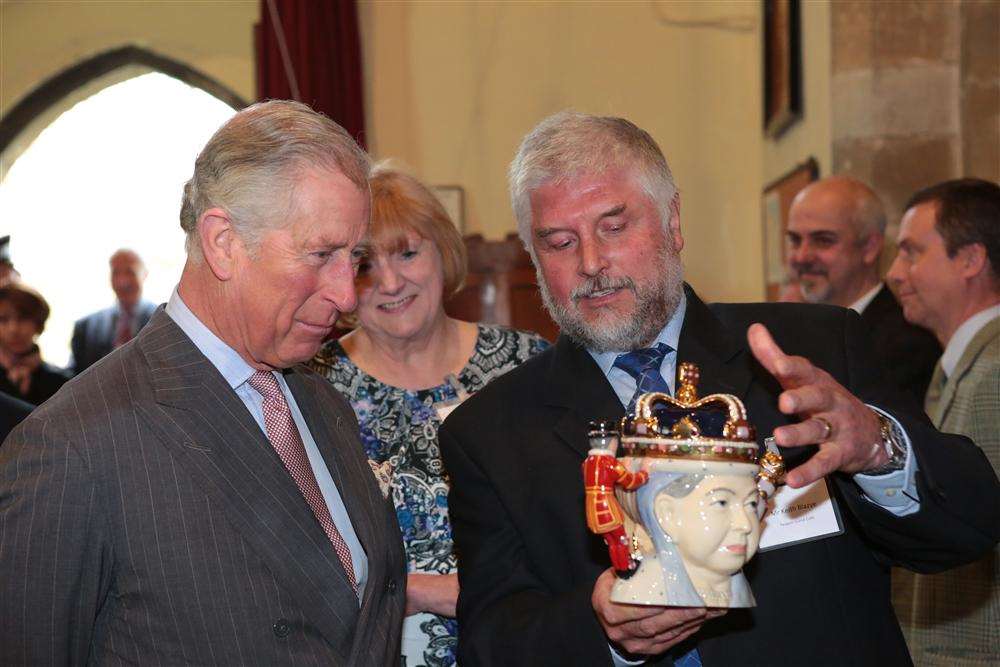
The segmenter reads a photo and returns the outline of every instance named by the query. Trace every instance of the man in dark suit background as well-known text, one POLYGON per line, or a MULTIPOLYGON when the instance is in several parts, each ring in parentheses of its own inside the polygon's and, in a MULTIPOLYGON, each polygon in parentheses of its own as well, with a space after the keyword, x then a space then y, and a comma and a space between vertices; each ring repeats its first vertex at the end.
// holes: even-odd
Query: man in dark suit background
POLYGON ((139 335, 65 388, 15 429, 0 454, 0 664, 267 664, 389 665, 399 663, 400 626, 405 604, 405 567, 398 524, 365 459, 352 408, 326 381, 298 364, 312 357, 340 314, 355 307, 354 274, 369 215, 368 158, 341 127, 299 103, 275 101, 254 105, 233 116, 206 144, 185 189, 180 223, 187 235, 187 261, 177 290, 139 335))
POLYGON ((147 270, 141 258, 135 251, 128 249, 118 249, 109 259, 111 285, 116 297, 115 305, 88 315, 75 323, 71 343, 72 361, 69 367, 74 374, 80 373, 118 347, 129 341, 149 321, 156 307, 152 302, 142 300, 142 288, 147 275, 147 270))
POLYGON ((889 379, 921 405, 937 360, 941 354, 941 348, 931 331, 906 322, 896 297, 880 277, 879 268, 887 220, 882 202, 874 191, 862 182, 848 176, 832 176, 809 185, 797 194, 790 207, 787 234, 791 266, 806 301, 847 307, 857 311, 870 329, 873 351, 882 361, 889 379))
POLYGON ((889 601, 889 563, 932 571, 974 559, 1000 539, 1000 486, 977 448, 965 438, 941 435, 884 384, 857 315, 846 309, 800 304, 705 305, 681 280, 680 198, 664 157, 650 136, 627 121, 566 112, 546 119, 525 138, 510 170, 512 202, 522 237, 535 263, 544 300, 562 333, 553 348, 492 383, 453 412, 440 429, 442 452, 453 483, 449 504, 460 561, 459 662, 470 665, 780 664, 851 665, 907 665, 909 658, 889 601), (756 556, 745 569, 759 606, 730 611, 615 605, 608 600, 614 577, 602 539, 586 530, 581 465, 588 451, 587 421, 620 418, 639 387, 655 374, 671 388, 678 362, 693 361, 701 370, 701 393, 727 392, 742 397, 760 438, 773 434, 791 469, 787 484, 799 488, 825 477, 843 516, 844 534, 785 546, 756 556), (636 355, 653 361, 640 371, 630 363, 636 355))

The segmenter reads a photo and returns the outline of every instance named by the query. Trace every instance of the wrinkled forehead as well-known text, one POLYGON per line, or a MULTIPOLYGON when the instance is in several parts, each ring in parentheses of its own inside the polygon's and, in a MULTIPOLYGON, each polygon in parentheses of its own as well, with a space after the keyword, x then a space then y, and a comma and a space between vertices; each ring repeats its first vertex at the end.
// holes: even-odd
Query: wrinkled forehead
POLYGON ((642 179, 631 171, 620 170, 599 173, 587 172, 578 172, 548 179, 531 190, 529 194, 532 212, 532 225, 538 225, 540 221, 538 213, 543 209, 576 208, 590 204, 606 203, 612 201, 631 204, 637 201, 647 201, 655 204, 642 179))

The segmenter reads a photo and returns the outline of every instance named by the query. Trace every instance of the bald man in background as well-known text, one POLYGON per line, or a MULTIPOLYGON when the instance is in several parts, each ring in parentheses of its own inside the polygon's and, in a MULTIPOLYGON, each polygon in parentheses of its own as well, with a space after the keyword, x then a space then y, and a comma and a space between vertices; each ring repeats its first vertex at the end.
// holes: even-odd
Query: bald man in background
POLYGON ((113 253, 109 260, 110 282, 116 297, 115 305, 88 315, 75 323, 71 342, 72 357, 71 370, 75 375, 82 372, 118 347, 132 339, 148 322, 156 308, 156 304, 142 299, 142 291, 147 272, 144 262, 135 251, 123 248, 113 253))
POLYGON ((930 332, 907 322, 896 297, 880 277, 879 262, 884 243, 886 217, 882 203, 876 194, 864 183, 846 176, 832 176, 809 185, 796 196, 791 205, 787 232, 790 266, 806 301, 848 307, 859 313, 871 331, 874 353, 882 359, 889 378, 900 390, 922 404, 935 364, 941 353, 940 345, 930 332))

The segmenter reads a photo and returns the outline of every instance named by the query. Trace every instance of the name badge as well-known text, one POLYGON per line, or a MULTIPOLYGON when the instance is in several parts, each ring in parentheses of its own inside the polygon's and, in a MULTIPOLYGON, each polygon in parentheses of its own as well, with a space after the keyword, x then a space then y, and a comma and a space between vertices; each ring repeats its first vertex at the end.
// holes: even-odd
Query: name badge
POLYGON ((785 485, 780 486, 769 501, 768 513, 765 517, 760 542, 759 551, 763 552, 805 542, 842 534, 844 530, 837 504, 830 492, 827 481, 824 477, 803 488, 795 489, 785 485))

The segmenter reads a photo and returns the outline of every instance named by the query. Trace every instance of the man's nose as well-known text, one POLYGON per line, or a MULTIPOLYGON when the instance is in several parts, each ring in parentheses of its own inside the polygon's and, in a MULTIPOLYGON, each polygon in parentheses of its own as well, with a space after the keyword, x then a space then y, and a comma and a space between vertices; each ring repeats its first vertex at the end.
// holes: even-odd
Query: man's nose
POLYGON ((803 241, 797 247, 793 247, 792 252, 791 261, 796 264, 807 264, 814 259, 814 254, 811 246, 807 242, 803 241))
POLYGON ((892 285, 897 286, 902 283, 904 275, 904 271, 901 258, 897 255, 886 274, 886 280, 892 285))
POLYGON ((357 305, 357 295, 354 271, 350 264, 345 267, 338 267, 327 274, 323 288, 323 297, 334 304, 340 313, 353 311, 357 305))
POLYGON ((596 276, 608 268, 608 262, 605 256, 603 246, 595 239, 580 239, 580 272, 587 276, 596 276))

